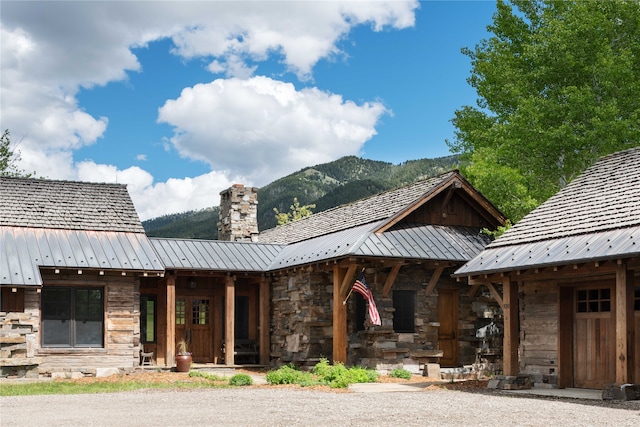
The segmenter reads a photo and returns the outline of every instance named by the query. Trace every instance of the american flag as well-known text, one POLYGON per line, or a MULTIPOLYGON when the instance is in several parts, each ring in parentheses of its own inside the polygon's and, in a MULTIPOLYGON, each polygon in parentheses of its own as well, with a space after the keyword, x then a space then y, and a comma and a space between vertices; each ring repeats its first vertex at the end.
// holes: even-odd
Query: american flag
POLYGON ((372 293, 364 277, 364 273, 361 273, 353 285, 352 289, 360 294, 364 297, 368 304, 370 322, 375 325, 381 325, 381 321, 380 316, 375 303, 373 297, 372 293))

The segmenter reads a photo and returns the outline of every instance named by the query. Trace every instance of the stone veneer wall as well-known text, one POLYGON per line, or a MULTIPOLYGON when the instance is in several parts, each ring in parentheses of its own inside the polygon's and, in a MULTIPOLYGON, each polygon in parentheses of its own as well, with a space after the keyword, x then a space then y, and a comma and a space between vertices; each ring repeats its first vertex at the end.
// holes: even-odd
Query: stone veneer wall
MULTIPOLYGON (((409 357, 412 351, 438 349, 438 288, 453 288, 458 290, 459 308, 458 334, 459 340, 459 359, 461 366, 474 363, 481 340, 476 337, 476 330, 490 322, 494 315, 499 314, 499 306, 488 293, 479 292, 473 299, 469 298, 470 286, 459 283, 449 277, 453 270, 444 272, 434 292, 429 296, 425 296, 425 289, 433 271, 419 265, 402 267, 396 279, 393 290, 416 290, 415 333, 394 333, 392 291, 387 298, 382 298, 382 288, 389 270, 366 269, 366 279, 371 287, 382 321, 382 326, 369 326, 363 331, 356 331, 355 318, 355 297, 347 303, 348 364, 365 366, 382 370, 402 368, 418 372, 418 361, 409 357)), ((331 360, 332 354, 333 332, 332 325, 333 297, 332 272, 309 269, 274 279, 272 291, 273 322, 272 327, 272 365, 277 366, 292 362, 300 366, 312 366, 323 357, 331 360)))
POLYGON ((0 377, 18 377, 37 378, 39 374, 38 367, 42 359, 36 356, 36 350, 38 346, 39 326, 39 295, 35 289, 25 289, 25 312, 0 312, 0 377))
POLYGON ((258 202, 257 193, 258 189, 254 187, 245 187, 241 184, 234 184, 232 187, 220 193, 220 206, 218 228, 218 240, 227 241, 258 241, 257 209, 258 202))

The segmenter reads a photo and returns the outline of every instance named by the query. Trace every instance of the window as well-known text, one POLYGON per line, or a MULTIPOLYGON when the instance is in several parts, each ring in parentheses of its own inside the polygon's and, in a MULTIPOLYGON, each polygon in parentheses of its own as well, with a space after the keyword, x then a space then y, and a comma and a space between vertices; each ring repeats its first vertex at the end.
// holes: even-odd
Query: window
POLYGON ((156 308, 157 300, 155 295, 141 295, 141 319, 140 323, 141 333, 141 339, 142 343, 156 343, 156 308))
POLYGON ((634 290, 634 310, 636 311, 640 311, 640 287, 636 287, 634 290))
POLYGON ((576 313, 583 313, 611 312, 611 291, 607 287, 602 289, 594 289, 578 290, 576 293, 576 313))
POLYGON ((235 296, 235 317, 234 321, 235 327, 235 339, 249 339, 249 297, 245 296, 235 296))
POLYGON ((43 347, 103 347, 104 323, 104 306, 103 299, 104 289, 97 288, 48 287, 42 289, 42 341, 43 347))
POLYGON ((365 330, 366 315, 367 309, 366 302, 364 298, 360 293, 354 292, 356 301, 356 319, 355 330, 356 332, 365 330))
POLYGON ((399 290, 395 290, 393 293, 393 305, 395 309, 393 319, 393 328, 395 332, 408 333, 415 331, 415 291, 399 290))

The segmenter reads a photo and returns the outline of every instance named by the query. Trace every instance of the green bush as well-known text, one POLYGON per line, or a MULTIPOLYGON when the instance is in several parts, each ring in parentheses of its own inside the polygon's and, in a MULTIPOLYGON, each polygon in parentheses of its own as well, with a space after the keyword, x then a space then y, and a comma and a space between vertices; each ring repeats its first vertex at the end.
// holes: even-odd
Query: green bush
POLYGON ((412 375, 411 372, 408 371, 404 369, 395 369, 390 372, 389 372, 388 376, 393 378, 410 379, 411 379, 412 375))
POLYGON ((286 365, 276 370, 266 373, 266 380, 270 385, 291 384, 300 384, 311 385, 314 381, 311 373, 301 371, 295 367, 290 365, 286 365))
POLYGON ((327 385, 332 388, 344 388, 353 383, 376 382, 379 374, 374 370, 370 370, 362 367, 354 367, 347 369, 341 362, 331 366, 328 360, 323 358, 319 363, 314 366, 311 373, 307 372, 303 372, 293 366, 288 365, 267 373, 266 379, 269 384, 297 384, 303 386, 320 385, 327 385))
POLYGON ((233 386, 248 386, 253 384, 253 381, 251 377, 247 374, 239 373, 241 374, 236 374, 232 376, 229 380, 229 384, 233 386))

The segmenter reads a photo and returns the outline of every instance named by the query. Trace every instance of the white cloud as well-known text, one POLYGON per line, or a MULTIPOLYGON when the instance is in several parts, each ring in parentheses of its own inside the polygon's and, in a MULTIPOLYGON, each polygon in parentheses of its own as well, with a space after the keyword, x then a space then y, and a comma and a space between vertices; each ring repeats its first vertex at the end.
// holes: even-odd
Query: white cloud
MULTIPOLYGON (((302 79, 309 78, 315 64, 321 59, 341 54, 337 45, 356 25, 370 25, 375 32, 389 26, 398 29, 412 26, 418 1, 306 2, 127 1, 107 2, 29 1, 3 1, 0 22, 1 64, 0 99, 0 130, 9 128, 14 139, 21 139, 22 169, 48 178, 81 179, 86 176, 99 177, 98 171, 87 172, 84 164, 74 164, 74 151, 103 138, 109 122, 108 117, 93 117, 78 104, 77 95, 80 89, 127 79, 128 72, 144 72, 132 49, 168 37, 174 42, 173 53, 185 59, 199 58, 207 61, 209 71, 223 74, 230 79, 218 81, 227 91, 246 95, 247 99, 231 99, 224 95, 214 96, 212 83, 186 89, 178 100, 167 102, 161 111, 161 120, 173 125, 180 131, 171 140, 182 154, 207 161, 213 168, 249 177, 283 168, 301 167, 302 163, 332 160, 344 153, 356 153, 375 132, 374 127, 384 108, 378 103, 356 105, 336 95, 313 89, 296 91, 292 87, 264 78, 250 78, 264 60, 275 58, 302 79), (214 124, 202 123, 202 127, 214 132, 207 141, 204 130, 182 115, 189 110, 188 102, 199 103, 208 111, 221 115, 227 122, 223 129, 217 117, 214 124), (261 156, 261 162, 249 161, 246 167, 237 159, 261 156), (221 99, 230 104, 221 107, 221 99)), ((94 159, 105 179, 116 172, 121 178, 127 170, 138 179, 149 180, 141 169, 103 165, 94 159)), ((147 184, 140 187, 153 194, 165 190, 163 204, 176 208, 169 191, 176 184, 147 184)), ((217 183, 230 182, 228 172, 214 172, 197 178, 217 183)), ((185 210, 199 203, 195 195, 183 201, 185 210)), ((189 187, 187 179, 178 179, 181 191, 189 187)), ((138 200, 148 204, 153 198, 140 194, 138 200)), ((145 212, 160 208, 141 206, 137 207, 145 212)))
POLYGON ((255 77, 248 80, 232 79, 219 79, 207 84, 199 84, 191 88, 184 89, 178 99, 168 101, 159 110, 159 121, 168 123, 175 127, 175 134, 171 141, 182 155, 209 163, 212 169, 228 168, 249 177, 258 184, 262 185, 307 165, 322 163, 344 156, 358 153, 366 141, 376 134, 375 125, 386 110, 382 103, 376 102, 358 105, 339 96, 313 88, 297 91, 293 85, 263 77, 255 77))

